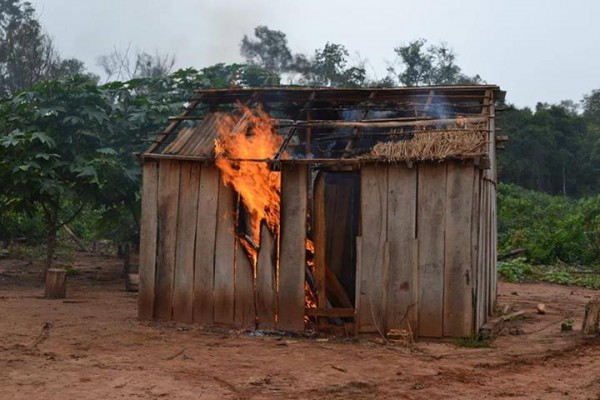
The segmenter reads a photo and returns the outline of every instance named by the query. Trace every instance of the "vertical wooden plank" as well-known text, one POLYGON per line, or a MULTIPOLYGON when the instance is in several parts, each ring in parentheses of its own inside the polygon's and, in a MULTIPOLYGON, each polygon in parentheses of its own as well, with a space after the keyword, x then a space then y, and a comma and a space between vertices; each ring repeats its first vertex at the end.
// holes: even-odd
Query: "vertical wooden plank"
POLYGON ((158 166, 156 162, 150 162, 146 161, 143 166, 143 180, 141 221, 140 238, 140 249, 139 270, 140 280, 138 302, 138 317, 141 319, 151 320, 153 316, 155 289, 156 260, 157 240, 158 188, 158 166))
POLYGON ((281 225, 279 283, 277 308, 278 306, 278 316, 277 328, 286 331, 300 331, 304 329, 304 291, 306 260, 306 229, 308 168, 304 165, 292 164, 284 164, 281 171, 281 225))
POLYGON ((173 320, 189 323, 193 322, 193 291, 195 244, 198 194, 200 179, 200 164, 189 162, 181 162, 179 207, 177 227, 176 257, 175 270, 175 278, 173 296, 173 320))
POLYGON ((418 165, 418 192, 417 227, 419 267, 419 326, 418 330, 419 336, 430 337, 441 337, 443 333, 444 264, 444 248, 446 181, 446 164, 436 164, 428 163, 418 165))
POLYGON ((418 276, 416 237, 417 168, 409 168, 404 165, 389 165, 388 180, 387 237, 390 244, 390 262, 387 310, 387 325, 389 329, 396 328, 409 329, 414 332, 417 327, 417 311, 418 289, 416 285, 418 276))
POLYGON ((494 311, 494 305, 496 304, 497 296, 497 205, 496 186, 491 184, 490 183, 491 201, 491 248, 490 273, 492 278, 491 289, 491 310, 490 315, 493 315, 494 311))
POLYGON ((194 321, 206 325, 210 325, 214 322, 213 317, 213 294, 215 259, 215 249, 219 185, 219 172, 215 166, 206 164, 201 167, 201 176, 198 200, 198 212, 196 224, 196 237, 195 260, 193 317, 194 321))
POLYGON ((366 332, 385 331, 385 322, 387 301, 385 294, 386 279, 387 274, 386 267, 387 216, 388 180, 388 166, 378 166, 370 164, 365 166, 361 170, 361 196, 360 204, 361 216, 362 258, 361 263, 360 302, 361 306, 356 323, 360 332, 366 332))
POLYGON ((253 267, 249 259, 238 240, 236 240, 235 269, 235 297, 234 301, 235 305, 235 311, 234 315, 235 323, 235 327, 239 329, 255 329, 256 325, 256 314, 254 294, 254 274, 253 267))
POLYGON ((327 308, 326 281, 326 231, 325 198, 325 180, 323 174, 320 172, 316 179, 314 188, 313 201, 314 206, 312 218, 313 218, 313 236, 315 251, 314 250, 315 271, 314 275, 316 286, 318 308, 324 309, 327 308))
POLYGON ((172 316, 174 273, 176 250, 180 170, 180 162, 173 160, 161 160, 159 164, 158 197, 158 231, 157 276, 155 299, 155 318, 170 320, 172 316))
POLYGON ((261 228, 261 234, 260 249, 258 253, 256 279, 256 304, 259 329, 275 329, 275 314, 276 278, 275 274, 276 268, 276 246, 275 239, 264 223, 261 228))
POLYGON ((489 129, 491 138, 490 143, 492 147, 491 151, 492 155, 490 158, 492 171, 492 178, 493 182, 490 187, 491 193, 492 208, 491 217, 492 217, 491 224, 492 238, 491 251, 492 253, 490 270, 492 277, 492 306, 494 305, 497 299, 497 190, 496 185, 498 181, 497 159, 496 152, 495 127, 495 109, 493 97, 493 91, 490 110, 489 129))
POLYGON ((356 272, 355 297, 354 336, 358 335, 360 327, 358 323, 358 316, 361 315, 362 306, 361 302, 362 284, 362 237, 357 235, 356 240, 356 272))
POLYGON ((476 166, 473 169, 473 192, 471 218, 471 258, 472 288, 471 295, 474 312, 474 325, 471 333, 475 334, 483 324, 480 318, 480 311, 478 297, 479 283, 480 279, 479 272, 479 253, 480 245, 479 241, 480 221, 479 213, 480 205, 480 170, 476 166))
POLYGON ((460 336, 465 337, 471 335, 473 320, 471 259, 471 222, 473 191, 473 165, 464 163, 450 162, 447 166, 447 179, 445 229, 444 302, 444 315, 443 332, 444 336, 456 337, 460 336))
POLYGON ((489 275, 488 271, 489 263, 488 235, 489 231, 489 199, 488 182, 486 182, 484 177, 482 184, 483 189, 482 210, 482 261, 481 269, 482 275, 482 286, 481 290, 482 304, 482 316, 484 323, 488 318, 489 292, 489 284, 488 286, 489 275))
POLYGON ((487 294, 485 290, 485 269, 486 257, 485 259, 486 247, 485 235, 486 229, 486 221, 485 214, 486 210, 485 206, 486 200, 486 185, 482 175, 479 183, 480 187, 479 231, 478 240, 479 244, 478 257, 478 300, 477 305, 479 318, 482 325, 487 321, 485 307, 487 294))
POLYGON ((235 266, 234 253, 236 244, 235 231, 235 211, 234 190, 220 182, 219 187, 217 221, 215 251, 214 300, 214 322, 218 324, 227 325, 234 325, 234 270, 235 266))

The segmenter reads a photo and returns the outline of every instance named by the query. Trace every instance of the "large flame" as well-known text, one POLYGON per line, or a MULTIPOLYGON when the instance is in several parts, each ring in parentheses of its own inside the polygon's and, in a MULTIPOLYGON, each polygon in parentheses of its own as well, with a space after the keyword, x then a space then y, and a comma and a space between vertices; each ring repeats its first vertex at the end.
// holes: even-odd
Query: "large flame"
POLYGON ((223 182, 227 185, 231 185, 238 194, 250 215, 250 237, 241 240, 253 262, 256 263, 256 249, 260 244, 260 229, 261 221, 265 220, 269 228, 275 235, 279 235, 280 215, 280 202, 281 182, 280 173, 270 169, 268 163, 260 160, 273 159, 284 139, 274 131, 274 122, 270 116, 260 108, 252 110, 246 106, 238 105, 238 109, 234 112, 223 115, 217 121, 218 132, 215 144, 216 166, 220 169, 223 182), (250 245, 248 239, 252 241, 250 245))

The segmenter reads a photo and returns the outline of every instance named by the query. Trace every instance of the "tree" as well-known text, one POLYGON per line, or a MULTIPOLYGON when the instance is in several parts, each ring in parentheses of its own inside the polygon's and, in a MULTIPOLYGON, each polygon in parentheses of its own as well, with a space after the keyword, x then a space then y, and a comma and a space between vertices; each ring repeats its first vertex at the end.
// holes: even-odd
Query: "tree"
POLYGON ((316 50, 313 59, 309 61, 307 67, 301 68, 305 71, 304 76, 311 85, 339 87, 342 86, 350 86, 355 87, 364 85, 366 78, 366 72, 363 66, 348 66, 348 60, 349 52, 343 45, 327 42, 323 49, 316 50))
POLYGON ((240 52, 248 64, 258 66, 268 71, 279 74, 283 72, 289 71, 293 58, 292 54, 288 46, 286 36, 282 31, 272 30, 265 26, 257 26, 254 31, 256 39, 252 39, 245 35, 242 40, 240 47, 240 52))
POLYGON ((175 56, 167 53, 165 54, 156 53, 152 55, 142 51, 139 51, 134 54, 131 53, 131 48, 130 46, 123 50, 115 49, 110 54, 97 57, 97 63, 103 70, 106 76, 106 81, 115 80, 129 80, 137 78, 148 78, 165 76, 171 73, 175 63, 175 56))
POLYGON ((39 22, 35 17, 35 10, 29 2, 21 2, 21 0, 0 0, 0 96, 7 96, 43 80, 54 79, 85 73, 83 63, 74 59, 62 60, 48 35, 44 33, 39 22))
POLYGON ((32 215, 39 210, 43 215, 46 228, 46 267, 52 266, 58 229, 76 217, 86 204, 95 201, 100 191, 112 192, 121 190, 121 182, 115 180, 115 176, 123 176, 123 165, 116 157, 116 151, 107 145, 102 133, 110 129, 111 103, 94 82, 84 78, 74 78, 67 81, 52 81, 35 84, 32 88, 0 103, 0 180, 3 184, 0 200, 7 208, 32 215))
POLYGON ((557 104, 538 103, 534 111, 527 108, 521 110, 511 106, 505 111, 498 114, 497 124, 510 138, 505 151, 499 154, 500 177, 503 181, 517 184, 526 188, 549 193, 577 196, 593 193, 599 182, 594 167, 589 161, 590 147, 587 143, 590 137, 589 130, 582 116, 568 103, 557 104))
POLYGON ((444 43, 437 45, 433 45, 426 48, 427 41, 424 39, 417 39, 403 46, 396 47, 394 50, 401 61, 403 69, 398 73, 393 67, 390 67, 389 72, 396 75, 400 83, 406 86, 435 85, 466 84, 483 83, 479 75, 471 77, 462 73, 460 68, 455 62, 456 57, 453 51, 444 43))

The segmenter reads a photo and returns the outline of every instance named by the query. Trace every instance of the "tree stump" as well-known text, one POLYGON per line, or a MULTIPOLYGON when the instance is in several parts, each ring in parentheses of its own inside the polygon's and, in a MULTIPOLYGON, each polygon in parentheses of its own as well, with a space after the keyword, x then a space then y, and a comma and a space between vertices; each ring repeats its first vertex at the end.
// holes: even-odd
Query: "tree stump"
POLYGON ((585 315, 582 328, 582 332, 585 334, 593 334, 600 335, 600 297, 592 300, 587 303, 585 310, 585 315))
POLYGON ((126 287, 126 291, 131 292, 138 292, 139 286, 139 274, 131 274, 131 273, 126 275, 125 285, 126 287))
POLYGON ((66 294, 66 270, 56 268, 52 268, 47 270, 46 274, 45 289, 45 297, 49 299, 56 299, 65 298, 66 294))

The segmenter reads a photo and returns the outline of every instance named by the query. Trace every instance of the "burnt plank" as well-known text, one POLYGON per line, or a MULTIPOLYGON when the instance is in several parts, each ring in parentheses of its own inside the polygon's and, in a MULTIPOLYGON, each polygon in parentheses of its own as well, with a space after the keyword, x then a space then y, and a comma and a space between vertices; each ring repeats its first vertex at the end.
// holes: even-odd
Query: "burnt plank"
POLYGON ((162 160, 159 165, 158 194, 158 241, 156 286, 154 312, 155 317, 159 319, 168 320, 172 319, 173 290, 176 251, 180 174, 180 161, 162 160))
POLYGON ((471 223, 473 192, 473 177, 474 165, 465 163, 451 162, 447 166, 446 210, 445 221, 444 308, 444 323, 443 332, 444 336, 461 337, 469 336, 473 331, 472 278, 471 273, 471 223))
POLYGON ((201 167, 200 163, 182 162, 181 169, 179 207, 177 227, 177 234, 175 276, 173 299, 173 320, 189 323, 193 322, 193 295, 195 244, 196 226, 198 207, 198 196, 201 167))
POLYGON ((417 225, 419 276, 418 330, 419 336, 428 337, 441 337, 443 333, 444 267, 444 248, 446 181, 446 164, 438 164, 428 163, 418 165, 418 192, 417 225))
POLYGON ((325 198, 325 179, 322 172, 316 178, 314 189, 313 202, 314 206, 313 213, 313 226, 314 254, 315 268, 314 275, 317 293, 317 303, 319 307, 323 309, 327 308, 326 277, 326 242, 329 246, 331 242, 327 241, 326 231, 325 198))
POLYGON ((304 329, 304 292, 306 257, 306 226, 307 204, 307 185, 308 181, 307 166, 295 164, 284 164, 281 171, 281 227, 278 302, 277 300, 278 314, 277 329, 288 331, 300 331, 304 329))
POLYGON ((360 306, 358 310, 357 321, 359 332, 372 332, 385 330, 385 322, 387 300, 385 299, 387 274, 386 267, 389 260, 386 253, 387 228, 388 166, 366 165, 361 169, 361 193, 360 198, 361 220, 361 275, 360 290, 357 294, 360 299, 360 306))
POLYGON ((235 209, 234 190, 220 182, 219 188, 215 253, 214 298, 214 322, 218 324, 232 326, 234 323, 234 252, 236 244, 235 231, 235 209))
POLYGON ((215 249, 219 185, 219 172, 214 165, 203 164, 201 168, 201 176, 198 200, 198 212, 196 224, 196 236, 195 259, 193 316, 194 321, 206 325, 210 325, 214 322, 213 317, 213 292, 215 268, 215 249))
POLYGON ((143 169, 142 208, 141 215, 140 244, 139 274, 140 278, 138 302, 138 316, 140 319, 151 320, 153 316, 155 289, 156 259, 157 239, 158 197, 158 166, 156 162, 144 162, 143 169))
POLYGON ((418 276, 416 228, 417 174, 417 168, 409 168, 401 164, 389 166, 388 179, 388 185, 387 236, 390 243, 390 262, 388 296, 387 309, 388 329, 394 328, 407 329, 414 333, 417 326, 417 312, 418 292, 417 281, 418 276))
POLYGON ((234 313, 235 327, 239 329, 254 329, 256 326, 256 314, 254 294, 254 274, 253 267, 239 240, 236 240, 235 267, 235 283, 234 294, 235 311, 234 313))
POLYGON ((256 302, 259 329, 275 329, 275 322, 276 282, 276 247, 275 238, 264 223, 261 227, 261 232, 260 247, 257 259, 256 286, 256 302))

